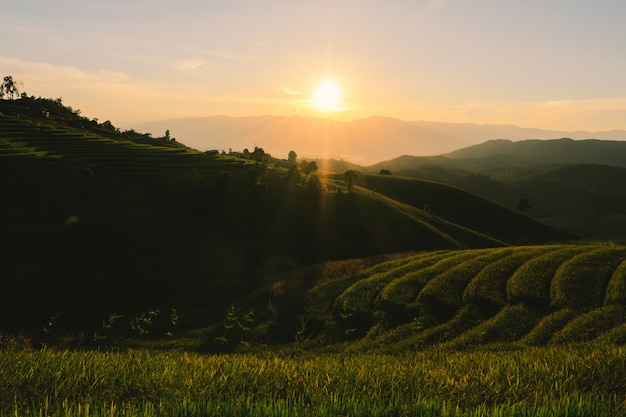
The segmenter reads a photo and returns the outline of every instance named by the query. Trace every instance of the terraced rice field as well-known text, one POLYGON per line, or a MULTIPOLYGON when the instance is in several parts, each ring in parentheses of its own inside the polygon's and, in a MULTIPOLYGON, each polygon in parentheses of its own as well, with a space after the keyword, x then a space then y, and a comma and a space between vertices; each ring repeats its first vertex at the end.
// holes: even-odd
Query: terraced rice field
POLYGON ((471 250, 430 252, 383 264, 354 275, 315 286, 308 294, 305 316, 325 332, 343 333, 347 339, 358 339, 359 347, 364 349, 418 348, 439 344, 460 348, 490 343, 518 343, 530 345, 548 345, 595 340, 626 343, 626 246, 611 245, 552 245, 471 250))
POLYGON ((180 146, 174 146, 165 142, 156 140, 150 144, 146 144, 128 141, 123 139, 110 139, 92 133, 58 128, 49 124, 19 120, 12 116, 0 115, 0 156, 3 160, 16 156, 36 156, 62 159, 68 163, 118 175, 151 175, 166 169, 175 169, 188 166, 190 162, 201 166, 203 161, 207 159, 201 152, 180 146))

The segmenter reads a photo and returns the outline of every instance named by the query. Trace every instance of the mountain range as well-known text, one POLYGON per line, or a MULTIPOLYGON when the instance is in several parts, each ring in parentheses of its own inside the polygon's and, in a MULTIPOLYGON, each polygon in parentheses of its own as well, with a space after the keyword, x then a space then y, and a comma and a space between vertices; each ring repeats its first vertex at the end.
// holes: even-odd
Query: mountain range
POLYGON ((218 116, 182 118, 135 124, 134 129, 159 135, 169 129, 171 135, 189 147, 200 150, 234 150, 253 149, 256 145, 278 158, 285 158, 292 149, 302 158, 331 158, 347 160, 360 165, 368 165, 405 155, 431 156, 445 154, 493 139, 507 139, 513 141, 528 139, 551 139, 562 138, 585 139, 626 140, 626 130, 614 130, 598 132, 576 131, 563 131, 527 128, 511 125, 481 125, 469 123, 451 123, 420 121, 405 121, 393 118, 375 116, 351 121, 343 121, 320 117, 278 116, 234 117, 222 115, 218 116))

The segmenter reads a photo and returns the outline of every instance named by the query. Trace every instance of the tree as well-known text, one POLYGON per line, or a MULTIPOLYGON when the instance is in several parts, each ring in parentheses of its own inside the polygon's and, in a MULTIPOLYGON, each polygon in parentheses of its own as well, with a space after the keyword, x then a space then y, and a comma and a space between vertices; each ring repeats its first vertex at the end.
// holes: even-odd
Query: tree
POLYGON ((17 87, 16 83, 10 75, 4 77, 3 82, 0 89, 0 95, 3 97, 5 93, 11 101, 12 100, 19 96, 19 91, 17 87))
POLYGON ((310 193, 315 195, 323 193, 326 191, 326 185, 318 173, 314 173, 308 177, 308 180, 306 186, 306 191, 310 193))
POLYGON ((358 178, 358 174, 357 171, 353 170, 347 170, 344 174, 344 181, 348 187, 348 191, 352 191, 352 189, 358 178))
POLYGON ((392 175, 391 172, 387 169, 381 169, 379 173, 379 175, 392 175))
POLYGON ((301 169, 304 174, 308 174, 313 173, 318 171, 318 167, 316 161, 312 161, 305 164, 303 163, 306 161, 302 161, 304 162, 301 162, 301 169))
POLYGON ((300 170, 297 165, 293 165, 289 170, 287 176, 287 183, 288 187, 293 188, 297 188, 300 183, 301 179, 301 175, 300 170))
POLYGON ((254 159, 258 164, 262 164, 266 162, 270 155, 266 153, 263 148, 257 147, 256 146, 254 150, 251 154, 253 160, 254 159))
POLYGON ((297 155, 295 151, 291 150, 288 155, 288 161, 290 165, 295 166, 297 163, 297 155))

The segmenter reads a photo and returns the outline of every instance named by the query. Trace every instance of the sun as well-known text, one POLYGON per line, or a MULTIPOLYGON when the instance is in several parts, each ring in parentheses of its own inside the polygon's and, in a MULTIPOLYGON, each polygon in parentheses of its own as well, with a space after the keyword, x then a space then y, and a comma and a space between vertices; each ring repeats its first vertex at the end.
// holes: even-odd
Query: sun
POLYGON ((312 101, 312 104, 320 110, 328 112, 339 112, 344 110, 342 103, 342 93, 340 85, 335 80, 326 80, 316 87, 312 101))

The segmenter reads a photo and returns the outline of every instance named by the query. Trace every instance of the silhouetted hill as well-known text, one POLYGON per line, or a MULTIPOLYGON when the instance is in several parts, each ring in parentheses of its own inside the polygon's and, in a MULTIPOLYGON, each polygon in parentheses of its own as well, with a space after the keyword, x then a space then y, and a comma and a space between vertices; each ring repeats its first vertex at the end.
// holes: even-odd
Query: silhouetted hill
POLYGON ((493 157, 508 157, 520 162, 539 164, 556 163, 576 163, 599 164, 626 167, 626 141, 598 140, 597 139, 577 140, 564 138, 551 140, 524 140, 516 142, 508 140, 492 140, 455 151, 444 155, 450 158, 457 159, 483 159, 493 157))
POLYGON ((395 175, 427 179, 458 187, 515 209, 522 199, 531 203, 527 213, 542 222, 587 238, 598 239, 623 239, 626 235, 626 218, 623 213, 626 206, 624 164, 626 153, 626 142, 613 141, 560 139, 543 141, 534 140, 515 142, 502 140, 489 142, 453 152, 445 156, 429 157, 405 156, 364 168, 369 172, 378 172, 382 169, 388 169, 395 175))

